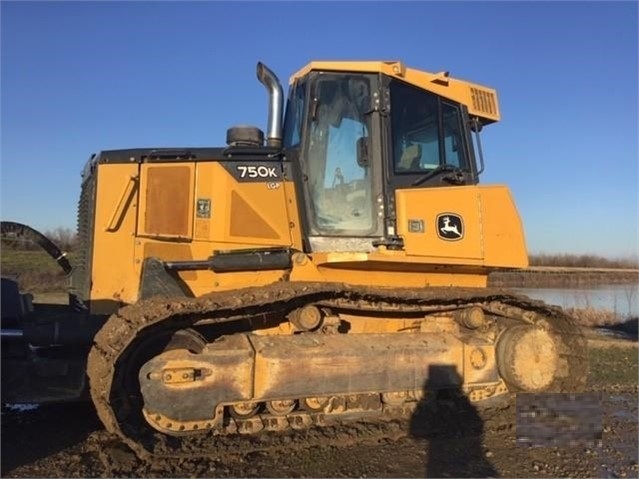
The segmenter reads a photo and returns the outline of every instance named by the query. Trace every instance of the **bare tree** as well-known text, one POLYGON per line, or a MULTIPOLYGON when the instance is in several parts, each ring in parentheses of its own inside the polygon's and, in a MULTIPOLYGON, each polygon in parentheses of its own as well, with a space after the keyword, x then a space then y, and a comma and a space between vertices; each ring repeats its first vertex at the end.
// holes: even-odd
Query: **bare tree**
POLYGON ((46 236, 58 246, 61 250, 66 251, 72 251, 75 247, 77 238, 75 231, 69 228, 63 227, 58 227, 53 230, 49 230, 45 232, 45 236, 46 236))

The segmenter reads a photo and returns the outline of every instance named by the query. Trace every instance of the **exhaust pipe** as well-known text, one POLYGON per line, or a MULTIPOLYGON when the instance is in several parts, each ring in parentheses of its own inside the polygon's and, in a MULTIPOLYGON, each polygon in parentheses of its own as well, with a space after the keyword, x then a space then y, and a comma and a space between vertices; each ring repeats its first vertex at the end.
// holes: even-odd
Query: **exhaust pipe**
POLYGON ((269 111, 267 131, 267 146, 279 148, 282 146, 282 132, 283 110, 283 89, 276 75, 267 67, 261 62, 257 62, 257 78, 266 88, 269 94, 269 111))

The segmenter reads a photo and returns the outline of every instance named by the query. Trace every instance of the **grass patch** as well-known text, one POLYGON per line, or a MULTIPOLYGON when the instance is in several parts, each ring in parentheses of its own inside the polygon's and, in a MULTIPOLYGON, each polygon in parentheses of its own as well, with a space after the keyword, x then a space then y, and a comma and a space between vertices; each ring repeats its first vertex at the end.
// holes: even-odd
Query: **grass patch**
MULTIPOLYGON (((35 293, 44 292, 49 292, 66 291, 69 279, 54 259, 41 250, 28 251, 22 250, 13 250, 3 247, 0 251, 0 271, 2 275, 16 279, 18 282, 22 291, 35 293)), ((70 262, 73 262, 73 256, 69 255, 70 262)))
POLYGON ((637 333, 637 327, 638 317, 625 317, 612 311, 598 309, 591 307, 585 308, 564 308, 563 311, 574 319, 577 324, 581 326, 592 328, 606 327, 610 329, 615 329, 619 331, 624 331, 636 335, 637 333))
POLYGON ((612 311, 598 309, 591 307, 585 308, 563 308, 564 312, 571 317, 581 326, 593 328, 594 327, 608 326, 619 323, 622 319, 617 314, 612 311))
POLYGON ((636 348, 609 347, 603 348, 589 347, 589 357, 590 375, 589 380, 590 384, 605 385, 622 384, 637 385, 639 372, 639 356, 636 348))

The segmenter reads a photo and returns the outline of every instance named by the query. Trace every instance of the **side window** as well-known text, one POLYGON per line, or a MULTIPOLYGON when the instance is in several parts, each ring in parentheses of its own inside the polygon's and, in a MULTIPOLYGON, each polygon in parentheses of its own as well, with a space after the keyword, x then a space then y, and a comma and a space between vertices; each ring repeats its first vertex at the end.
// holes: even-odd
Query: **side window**
POLYGON ((440 164, 439 141, 438 108, 436 97, 399 82, 393 82, 391 89, 391 113, 393 129, 393 151, 395 171, 401 173, 420 172, 424 170, 436 168, 440 164))
POLYGON ((287 104, 285 119, 283 143, 285 147, 292 147, 297 145, 300 143, 305 101, 305 84, 301 83, 295 85, 293 94, 290 97, 287 104))
POLYGON ((459 109, 456 105, 444 102, 436 95, 401 82, 395 81, 391 83, 391 115, 393 150, 393 162, 395 172, 401 174, 421 174, 434 169, 443 164, 449 164, 464 169, 466 165, 459 109))
POLYGON ((442 102, 442 109, 444 133, 444 144, 445 162, 454 166, 463 168, 465 164, 464 157, 464 153, 460 123, 460 113, 458 108, 452 105, 442 102))

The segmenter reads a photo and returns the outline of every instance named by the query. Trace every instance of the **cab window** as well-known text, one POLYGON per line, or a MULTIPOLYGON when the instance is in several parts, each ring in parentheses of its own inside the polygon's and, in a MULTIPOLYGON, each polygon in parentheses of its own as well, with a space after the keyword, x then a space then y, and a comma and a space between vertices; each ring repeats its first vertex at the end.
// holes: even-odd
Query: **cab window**
POLYGON ((286 109, 283 139, 283 143, 284 147, 289 148, 296 146, 300 143, 305 101, 305 86, 302 82, 295 85, 294 89, 289 98, 286 109))
POLYGON ((337 75, 327 74, 321 76, 314 85, 310 109, 310 120, 308 142, 303 168, 308 180, 308 191, 310 202, 310 219, 318 233, 333 235, 365 234, 374 229, 371 189, 372 183, 368 165, 358 164, 357 149, 358 141, 369 136, 370 82, 365 75, 337 75))
POLYGON ((398 81, 393 81, 390 86, 391 96, 391 120, 394 170, 396 174, 423 174, 446 163, 466 170, 467 166, 462 140, 461 117, 459 106, 442 100, 436 95, 398 81))

